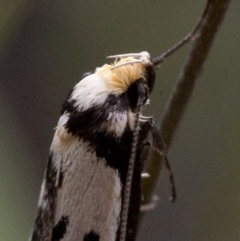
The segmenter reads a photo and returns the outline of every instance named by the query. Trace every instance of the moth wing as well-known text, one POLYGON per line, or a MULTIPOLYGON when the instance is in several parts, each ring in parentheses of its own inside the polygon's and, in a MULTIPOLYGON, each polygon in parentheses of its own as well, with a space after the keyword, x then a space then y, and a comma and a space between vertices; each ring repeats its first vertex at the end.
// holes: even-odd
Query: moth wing
POLYGON ((95 152, 90 148, 88 143, 81 140, 78 137, 68 133, 64 126, 66 119, 62 116, 59 122, 51 149, 53 153, 53 159, 57 172, 57 184, 56 205, 54 208, 54 224, 52 240, 61 240, 65 241, 76 240, 96 240, 92 237, 98 237, 102 240, 115 240, 119 223, 119 218, 121 210, 121 183, 120 176, 117 170, 107 165, 105 158, 98 158, 95 152))

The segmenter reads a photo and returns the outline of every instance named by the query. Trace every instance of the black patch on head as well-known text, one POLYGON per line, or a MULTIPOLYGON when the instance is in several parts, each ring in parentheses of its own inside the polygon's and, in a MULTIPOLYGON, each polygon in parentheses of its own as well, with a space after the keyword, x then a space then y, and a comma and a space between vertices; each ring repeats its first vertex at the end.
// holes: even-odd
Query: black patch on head
POLYGON ((134 113, 136 110, 138 99, 138 91, 137 84, 138 86, 138 81, 137 81, 131 85, 128 89, 126 93, 126 97, 128 101, 128 104, 130 108, 134 113))
POLYGON ((64 236, 67 230, 67 227, 69 223, 69 219, 68 216, 62 216, 60 220, 58 222, 54 227, 52 233, 52 241, 60 241, 64 236))
POLYGON ((128 104, 132 112, 136 112, 138 101, 140 97, 142 101, 142 104, 145 104, 149 96, 149 89, 147 81, 141 78, 133 83, 128 89, 126 93, 126 97, 128 102, 128 104))
POLYGON ((147 76, 149 91, 149 93, 151 93, 154 87, 156 75, 155 73, 155 69, 154 65, 150 65, 146 67, 147 72, 147 76))
POLYGON ((84 235, 84 240, 82 241, 99 241, 100 240, 100 236, 97 234, 92 230, 92 231, 84 235))
POLYGON ((34 226, 31 240, 34 241, 42 240, 46 240, 50 237, 51 233, 51 224, 53 221, 54 209, 57 190, 57 187, 55 186, 57 173, 52 160, 53 156, 53 152, 50 152, 48 160, 47 167, 45 175, 45 182, 44 189, 43 198, 42 202, 44 202, 44 209, 40 206, 37 211, 37 215, 34 226))

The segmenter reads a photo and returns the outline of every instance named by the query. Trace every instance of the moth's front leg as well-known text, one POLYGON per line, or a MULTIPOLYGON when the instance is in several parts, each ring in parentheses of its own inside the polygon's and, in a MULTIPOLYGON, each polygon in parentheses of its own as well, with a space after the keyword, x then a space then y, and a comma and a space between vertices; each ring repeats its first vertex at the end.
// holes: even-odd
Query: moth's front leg
POLYGON ((174 177, 167 155, 166 150, 166 146, 162 137, 160 131, 157 126, 156 126, 152 117, 146 117, 142 116, 141 115, 140 120, 142 122, 139 141, 142 150, 141 155, 141 159, 142 167, 144 168, 148 159, 150 147, 149 141, 145 141, 150 131, 152 138, 152 148, 157 151, 162 158, 169 175, 169 178, 171 186, 171 194, 170 199, 173 203, 176 199, 176 189, 175 184, 174 177))

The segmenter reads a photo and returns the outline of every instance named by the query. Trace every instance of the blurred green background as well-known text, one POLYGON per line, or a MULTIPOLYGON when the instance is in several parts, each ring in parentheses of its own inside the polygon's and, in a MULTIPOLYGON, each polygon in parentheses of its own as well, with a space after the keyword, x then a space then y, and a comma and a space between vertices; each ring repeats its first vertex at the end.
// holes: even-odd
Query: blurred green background
MULTIPOLYGON (((11 0, 0 2, 0 106, 1 110, 0 141, 0 241, 24 241, 28 239, 36 212, 36 207, 48 153, 59 115, 60 107, 68 92, 84 73, 104 64, 108 55, 148 50, 154 58, 177 42, 192 29, 202 12, 206 1, 174 0, 162 1, 157 0, 145 1, 93 1, 55 0, 49 1, 11 0)), ((177 185, 178 199, 175 204, 168 202, 170 188, 166 172, 162 172, 154 194, 159 196, 158 206, 155 210, 146 214, 137 240, 186 241, 216 241, 233 241, 240 240, 240 120, 240 56, 240 1, 233 0, 211 50, 187 110, 175 137, 169 156, 175 175, 177 185)), ((156 87, 151 97, 151 105, 147 106, 146 114, 154 115, 157 123, 159 122, 166 103, 190 48, 190 44, 168 59, 158 71, 156 87)))

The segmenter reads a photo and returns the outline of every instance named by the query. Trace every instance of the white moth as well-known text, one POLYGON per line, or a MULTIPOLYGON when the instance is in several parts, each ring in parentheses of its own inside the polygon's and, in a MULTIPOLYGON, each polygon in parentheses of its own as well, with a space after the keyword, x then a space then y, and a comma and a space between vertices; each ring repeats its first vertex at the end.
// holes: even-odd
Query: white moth
POLYGON ((109 56, 119 59, 111 65, 104 65, 82 79, 73 89, 64 103, 51 147, 45 177, 41 189, 36 220, 30 241, 120 241, 121 232, 123 205, 128 166, 132 149, 133 133, 137 132, 138 140, 135 146, 135 163, 133 177, 131 185, 131 193, 127 215, 126 231, 124 240, 131 241, 135 240, 138 217, 141 199, 141 174, 143 167, 141 159, 143 149, 145 145, 145 140, 152 126, 150 119, 141 115, 142 107, 147 102, 155 81, 155 75, 154 66, 150 59, 150 55, 146 52, 135 54, 109 56))

